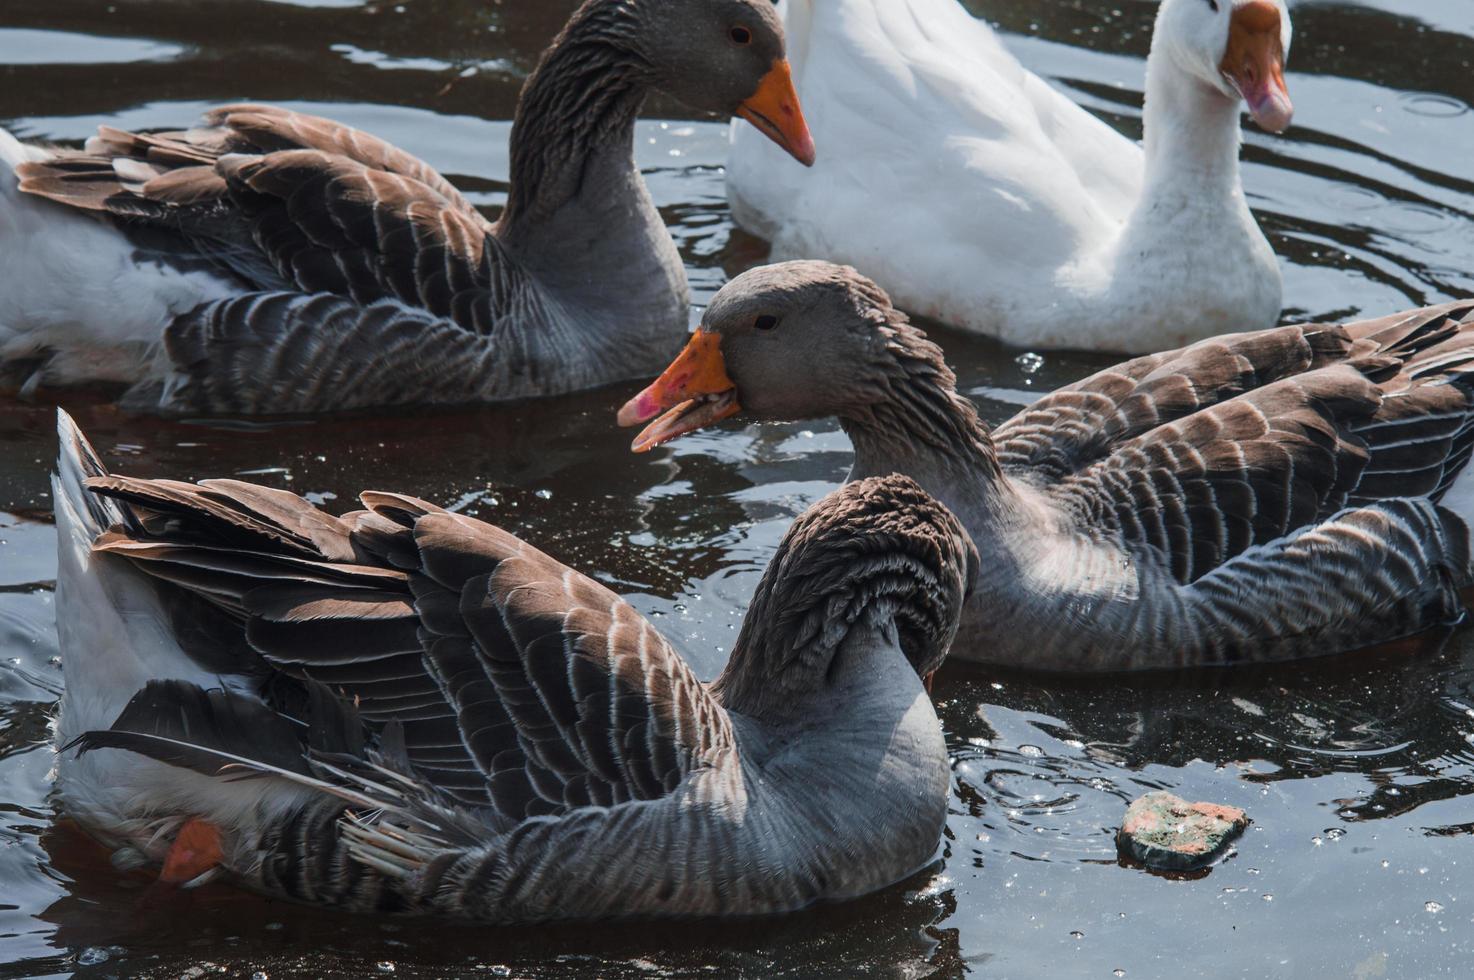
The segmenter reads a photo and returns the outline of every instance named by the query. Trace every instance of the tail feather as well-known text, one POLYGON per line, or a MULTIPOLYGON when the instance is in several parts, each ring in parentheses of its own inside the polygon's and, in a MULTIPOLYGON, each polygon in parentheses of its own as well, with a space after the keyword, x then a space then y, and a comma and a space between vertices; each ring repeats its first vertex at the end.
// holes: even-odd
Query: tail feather
MULTIPOLYGON (((108 731, 125 712, 134 696, 168 682, 253 697, 254 680, 243 674, 222 673, 189 653, 190 635, 173 619, 183 611, 160 591, 156 582, 123 559, 94 551, 94 542, 112 526, 131 526, 135 519, 126 504, 88 491, 86 481, 108 476, 99 456, 67 413, 58 411, 59 454, 53 488, 58 535, 57 620, 62 650, 65 690, 56 726, 57 747, 63 747, 89 732, 108 731)), ((99 753, 62 753, 57 762, 57 787, 63 807, 104 841, 136 848, 157 860, 163 856, 155 833, 169 814, 198 814, 223 827, 245 827, 299 803, 308 789, 284 790, 277 780, 234 782, 204 776, 135 752, 116 752, 128 735, 112 735, 96 743, 99 753)), ((157 746, 162 738, 135 733, 134 740, 157 746)))
POLYGON ((88 479, 109 476, 108 472, 94 449, 71 416, 65 410, 57 409, 57 428, 59 447, 57 472, 52 481, 58 528, 64 540, 84 543, 89 551, 93 541, 110 527, 116 525, 133 526, 133 521, 120 502, 92 493, 85 484, 88 479))
MULTIPOLYGON (((50 151, 42 147, 23 143, 7 130, 0 128, 0 167, 13 171, 23 163, 46 161, 52 156, 50 151)), ((10 185, 11 181, 4 181, 5 185, 10 185)))

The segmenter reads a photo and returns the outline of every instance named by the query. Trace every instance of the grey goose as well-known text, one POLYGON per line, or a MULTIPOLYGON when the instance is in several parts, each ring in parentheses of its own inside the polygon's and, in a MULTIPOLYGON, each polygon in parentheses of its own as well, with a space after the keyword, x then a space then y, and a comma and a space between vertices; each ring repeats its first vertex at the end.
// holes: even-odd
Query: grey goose
POLYGON ((688 328, 688 290, 682 263, 633 161, 634 122, 650 90, 661 90, 700 110, 743 116, 805 163, 815 156, 787 67, 781 23, 768 0, 585 0, 547 50, 524 86, 512 130, 510 186, 505 211, 492 224, 432 167, 382 140, 330 120, 265 105, 231 105, 212 110, 198 129, 140 134, 103 126, 81 151, 25 145, 0 129, 0 370, 24 394, 40 388, 107 383, 129 386, 123 401, 131 408, 172 413, 301 413, 397 405, 487 402, 559 394, 647 375, 677 349, 688 328))
POLYGON ((188 884, 221 876, 275 896, 362 912, 406 912, 494 922, 776 913, 873 891, 910 874, 934 859, 946 814, 951 772, 940 726, 922 681, 946 655, 977 563, 958 520, 903 476, 857 481, 819 502, 793 524, 757 589, 724 672, 709 686, 701 685, 664 637, 617 595, 501 529, 400 494, 364 493, 364 510, 332 517, 293 494, 228 480, 191 484, 110 475, 65 414, 54 490, 60 547, 57 610, 66 686, 57 724, 57 790, 62 809, 114 850, 120 865, 162 864, 164 879, 188 884))
POLYGON ((1050 393, 991 431, 957 387, 940 351, 874 284, 849 267, 798 261, 756 269, 734 279, 715 297, 684 354, 619 412, 624 425, 652 421, 634 443, 641 450, 734 414, 776 421, 836 416, 855 447, 852 478, 905 473, 959 516, 979 549, 982 570, 952 654, 963 659, 1041 670, 1104 671, 1222 666, 1312 657, 1392 642, 1460 619, 1474 575, 1468 526, 1474 515, 1474 473, 1466 466, 1474 443, 1474 301, 1455 302, 1352 324, 1306 324, 1214 337, 1183 348, 1132 359, 1050 393))

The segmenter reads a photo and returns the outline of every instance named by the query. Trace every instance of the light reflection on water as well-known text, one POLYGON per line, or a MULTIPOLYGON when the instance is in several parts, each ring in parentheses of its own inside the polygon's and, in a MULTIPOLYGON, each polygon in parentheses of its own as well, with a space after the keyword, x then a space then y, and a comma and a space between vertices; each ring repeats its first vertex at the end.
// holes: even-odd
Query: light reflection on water
MULTIPOLYGON (((1354 658, 1271 671, 1081 682, 952 667, 935 691, 954 760, 952 815, 937 866, 876 897, 807 914, 735 925, 493 930, 361 921, 274 904, 218 887, 178 896, 116 871, 50 812, 45 722, 58 694, 47 473, 53 451, 49 406, 5 406, 0 424, 0 724, 0 974, 170 975, 216 963, 236 974, 363 976, 392 961, 397 975, 634 976, 1056 976, 1463 976, 1474 934, 1469 801, 1474 785, 1474 652, 1465 638, 1416 658, 1354 658), (1255 821, 1232 858, 1200 881, 1171 881, 1116 866, 1112 835, 1127 800, 1151 788, 1243 806, 1255 821)), ((365 486, 405 490, 502 524, 631 596, 709 677, 719 669, 756 581, 790 519, 844 478, 849 446, 830 423, 721 428, 635 458, 611 418, 626 389, 482 411, 239 426, 130 419, 99 403, 68 402, 116 470, 179 478, 248 474, 343 508, 365 486)), ((505 199, 507 122, 519 83, 571 2, 302 3, 160 0, 144 4, 7 0, 0 21, 0 117, 34 138, 81 140, 100 122, 130 127, 186 125, 209 103, 251 97, 336 116, 402 143, 454 177, 477 205, 494 211, 505 199)), ((1286 265, 1287 304, 1308 316, 1381 313, 1470 291, 1474 252, 1474 115, 1466 111, 1474 19, 1465 0, 1380 3, 1299 3, 1291 79, 1298 123, 1287 138, 1246 133, 1247 190, 1286 265)), ((1154 5, 1146 0, 974 0, 973 9, 1005 26, 1019 55, 1130 135, 1139 135, 1141 70, 1154 5)), ((682 249, 699 301, 763 255, 761 245, 730 227, 722 182, 723 126, 685 121, 641 125, 638 152, 654 196, 682 249)), ((1013 411, 992 389, 1049 389, 1101 364, 1100 358, 1048 355, 1037 365, 989 344, 943 334, 953 365, 993 421, 1013 411)), ((680 108, 657 99, 650 115, 678 119, 680 108)))

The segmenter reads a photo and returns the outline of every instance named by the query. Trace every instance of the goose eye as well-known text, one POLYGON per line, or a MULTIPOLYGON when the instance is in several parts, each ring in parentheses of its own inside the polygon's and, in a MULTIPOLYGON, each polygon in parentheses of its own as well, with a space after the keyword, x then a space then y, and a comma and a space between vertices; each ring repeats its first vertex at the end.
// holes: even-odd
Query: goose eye
POLYGON ((729 34, 732 41, 740 45, 746 45, 750 43, 752 39, 751 31, 745 27, 737 26, 730 29, 729 34))
POLYGON ((1208 5, 1213 12, 1217 12, 1220 10, 1218 0, 1207 0, 1208 5))
POLYGON ((758 316, 754 324, 755 328, 759 330, 771 330, 777 326, 778 322, 778 318, 771 315, 758 316))

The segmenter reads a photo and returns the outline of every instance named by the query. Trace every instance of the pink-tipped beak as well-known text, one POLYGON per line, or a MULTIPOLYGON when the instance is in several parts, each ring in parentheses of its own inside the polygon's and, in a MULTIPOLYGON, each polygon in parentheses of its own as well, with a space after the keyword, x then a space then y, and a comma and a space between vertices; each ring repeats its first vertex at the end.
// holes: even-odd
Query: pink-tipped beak
POLYGON ((634 440, 631 447, 634 452, 645 452, 681 435, 709 425, 738 413, 741 409, 734 384, 726 373, 719 336, 698 329, 675 361, 648 387, 626 403, 619 411, 616 421, 623 427, 650 422, 634 440))
POLYGON ((1220 68, 1223 74, 1244 99, 1255 122, 1266 131, 1280 133, 1288 129, 1293 119, 1293 107, 1284 79, 1284 55, 1281 14, 1278 6, 1269 0, 1253 0, 1235 9, 1230 22, 1229 41, 1220 68))

